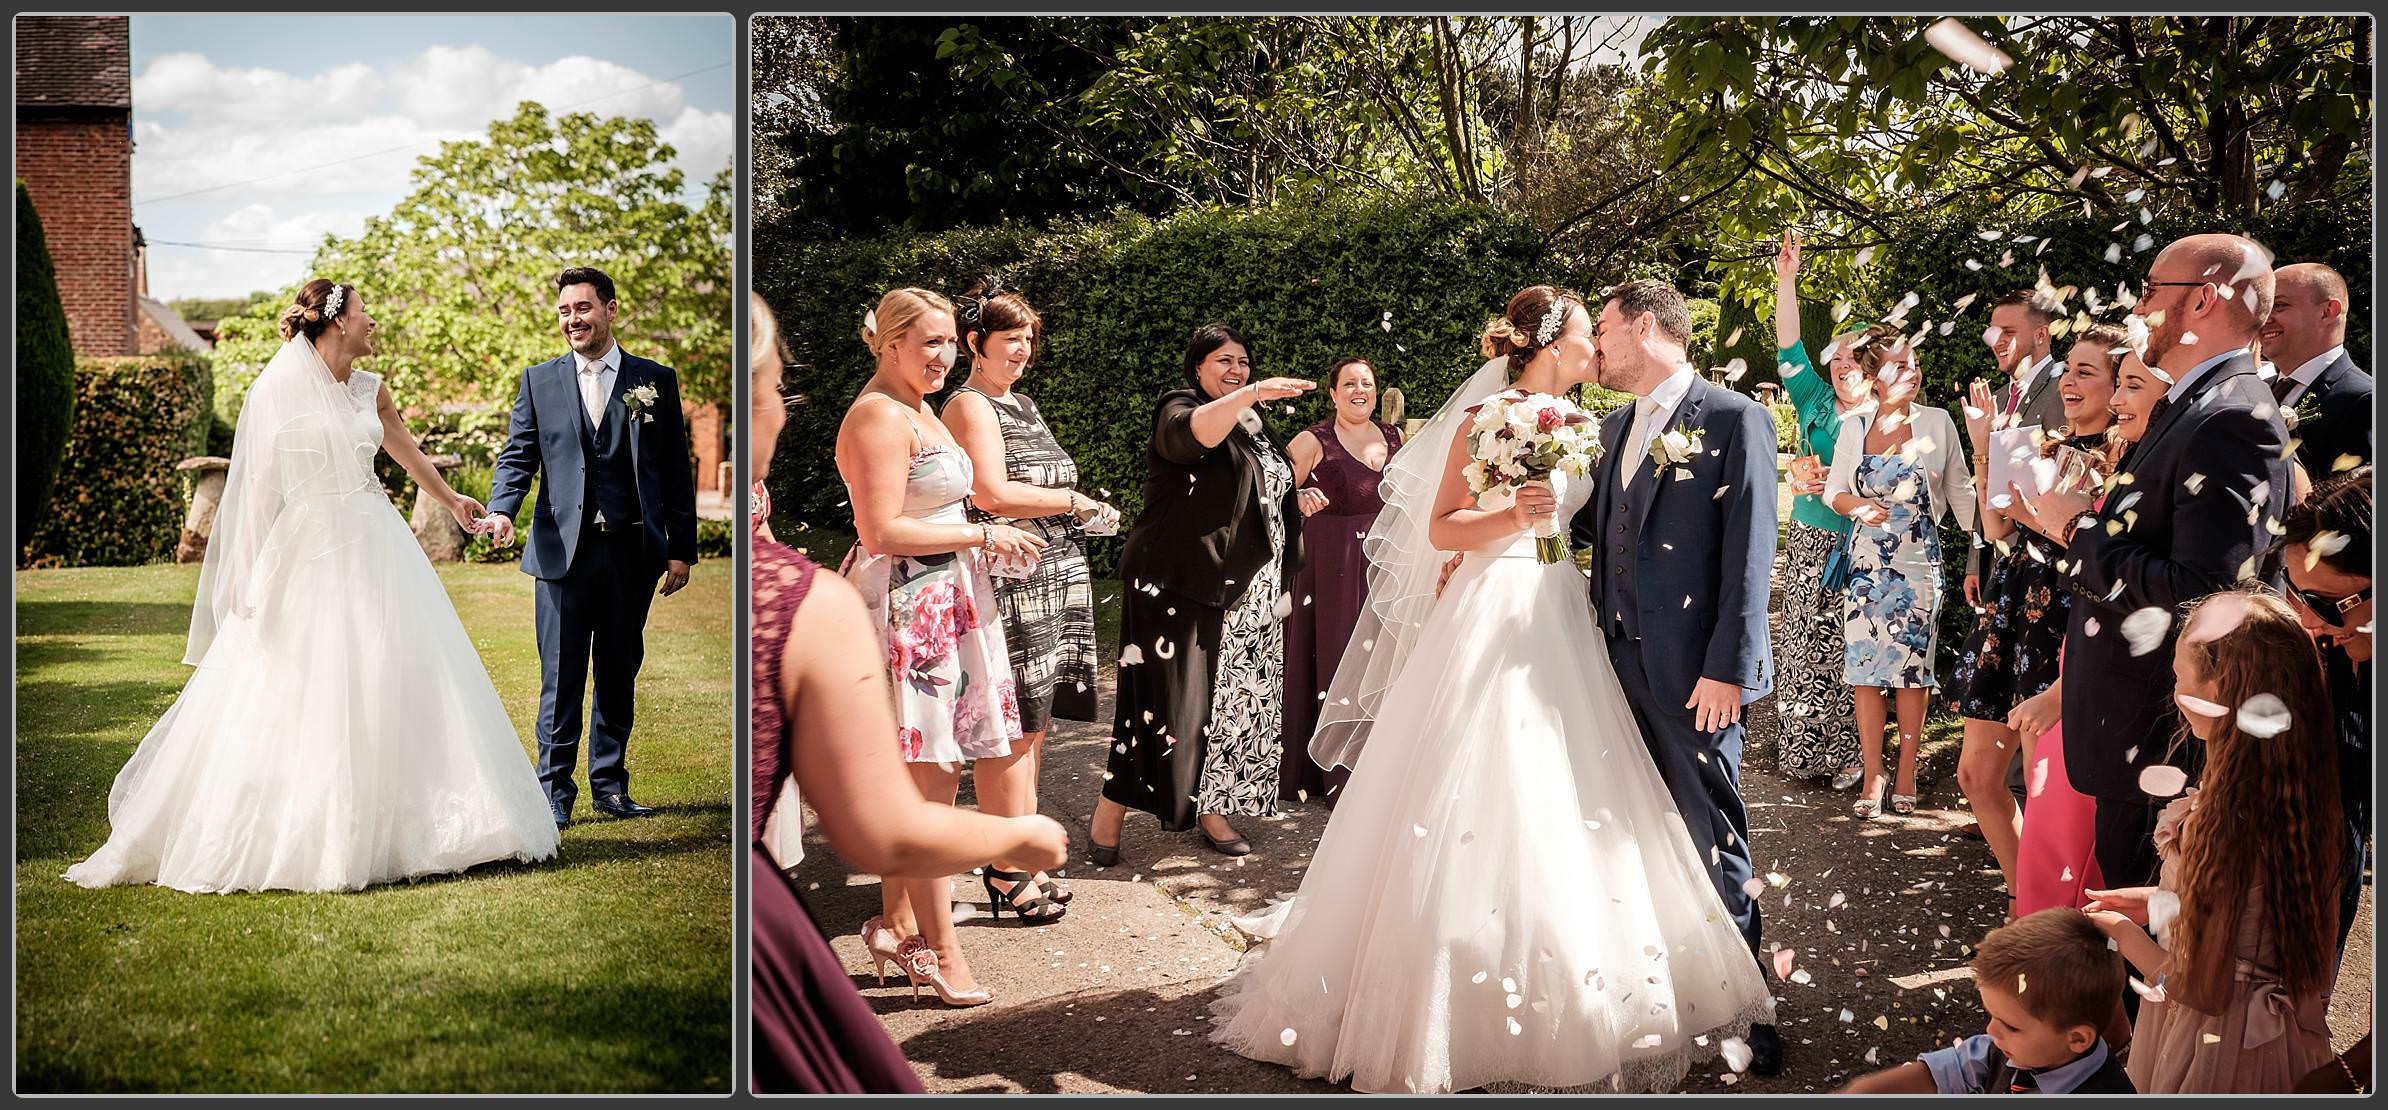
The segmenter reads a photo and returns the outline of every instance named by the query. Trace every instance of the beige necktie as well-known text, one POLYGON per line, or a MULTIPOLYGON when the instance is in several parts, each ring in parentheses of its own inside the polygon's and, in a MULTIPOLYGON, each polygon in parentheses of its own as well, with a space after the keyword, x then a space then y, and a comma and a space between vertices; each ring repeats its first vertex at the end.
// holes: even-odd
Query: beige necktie
POLYGON ((1650 441, 1657 432, 1655 419, 1657 408, 1656 401, 1643 397, 1635 402, 1634 417, 1630 424, 1620 461, 1622 468, 1620 476, 1620 489, 1629 489, 1646 461, 1650 441))
POLYGON ((585 408, 593 428, 601 426, 605 401, 603 383, 604 363, 592 362, 584 365, 580 372, 580 388, 585 408))

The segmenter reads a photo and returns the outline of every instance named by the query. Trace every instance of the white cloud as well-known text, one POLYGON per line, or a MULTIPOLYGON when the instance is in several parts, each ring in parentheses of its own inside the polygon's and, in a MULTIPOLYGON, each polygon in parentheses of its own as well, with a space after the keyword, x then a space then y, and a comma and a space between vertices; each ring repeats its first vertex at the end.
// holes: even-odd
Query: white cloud
POLYGON ((505 58, 482 46, 438 47, 378 65, 343 65, 308 77, 269 69, 219 66, 201 54, 185 52, 152 58, 135 76, 133 188, 136 220, 155 245, 150 255, 150 286, 160 298, 237 295, 287 284, 303 276, 312 250, 324 233, 356 235, 367 217, 387 212, 411 187, 409 176, 420 159, 444 142, 480 137, 492 121, 510 117, 522 100, 539 101, 551 111, 648 118, 671 146, 693 197, 734 156, 734 114, 695 108, 680 85, 613 61, 580 55, 537 66, 505 58), (167 246, 162 240, 301 251, 301 255, 167 246))
MULTIPOLYGON (((234 296, 291 284, 306 274, 311 256, 246 250, 203 250, 160 243, 151 246, 148 262, 152 293, 164 300, 190 296, 234 296)), ((364 214, 320 209, 284 212, 264 203, 248 203, 199 226, 194 241, 252 248, 312 248, 325 234, 354 235, 363 230, 364 214)), ((152 239, 182 239, 182 235, 167 236, 146 228, 152 239)))
POLYGON ((480 46, 433 48, 378 69, 348 64, 307 78, 270 70, 218 67, 199 54, 181 53, 154 58, 135 78, 136 151, 133 190, 137 202, 238 184, 241 191, 227 198, 314 197, 355 192, 402 193, 416 160, 441 143, 481 135, 491 121, 510 116, 521 101, 534 99, 556 112, 582 111, 651 118, 675 145, 693 186, 728 165, 733 148, 731 114, 690 108, 680 86, 605 59, 576 56, 537 66, 505 59, 480 46))

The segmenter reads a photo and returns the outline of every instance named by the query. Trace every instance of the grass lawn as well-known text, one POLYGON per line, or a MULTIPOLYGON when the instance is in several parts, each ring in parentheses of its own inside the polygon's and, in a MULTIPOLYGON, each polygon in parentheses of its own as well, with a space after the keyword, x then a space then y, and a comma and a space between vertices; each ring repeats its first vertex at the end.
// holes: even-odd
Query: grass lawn
MULTIPOLYGON (((584 797, 557 859, 538 865, 493 864, 462 875, 341 894, 192 895, 150 886, 87 891, 58 877, 107 838, 106 800, 114 775, 187 678, 180 661, 198 567, 89 568, 18 573, 16 909, 18 1091, 286 1091, 725 1092, 730 1088, 732 947, 733 589, 727 560, 700 566, 687 590, 654 603, 629 761, 634 797, 663 811, 659 818, 626 822, 589 815, 584 797)), ((539 683, 530 579, 511 565, 450 565, 440 571, 530 755, 539 683)))

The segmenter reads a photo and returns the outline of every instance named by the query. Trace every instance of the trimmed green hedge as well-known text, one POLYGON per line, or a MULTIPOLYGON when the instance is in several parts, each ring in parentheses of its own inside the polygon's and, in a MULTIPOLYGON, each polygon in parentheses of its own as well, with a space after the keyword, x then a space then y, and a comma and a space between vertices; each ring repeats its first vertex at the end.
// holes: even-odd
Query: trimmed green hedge
POLYGON ((188 352, 138 357, 78 360, 75 366, 76 416, 47 514, 32 538, 30 565, 139 565, 171 558, 187 507, 186 481, 175 464, 205 452, 212 408, 213 379, 206 358, 188 352))
MULTIPOLYGON (((1225 321, 1250 337, 1257 374, 1318 377, 1337 354, 1370 358, 1383 386, 1402 389, 1412 416, 1428 415, 1481 360, 1475 351, 1482 326, 1519 287, 1552 277, 1532 271, 1538 237, 1525 221, 1484 206, 1401 200, 1250 211, 1195 211, 1159 221, 1133 216, 1040 232, 1021 228, 963 229, 939 234, 796 244, 757 255, 755 287, 772 304, 791 351, 791 382, 810 399, 793 410, 768 479, 776 512, 783 520, 842 527, 852 518, 833 458, 836 431, 852 398, 872 373, 872 361, 858 334, 860 320, 886 289, 910 283, 956 296, 984 270, 997 269, 1035 305, 1045 320, 1046 347, 1023 383, 1081 468, 1084 489, 1113 501, 1133 518, 1140 496, 1152 404, 1179 383, 1183 341, 1196 325, 1225 321)), ((1282 437, 1328 417, 1325 400, 1315 396, 1272 408, 1267 418, 1282 437)), ((1108 568, 1119 541, 1097 541, 1096 562, 1108 568)))
POLYGON ((72 423, 75 397, 75 363, 70 334, 41 222, 23 181, 16 182, 17 239, 16 254, 17 373, 16 387, 18 543, 32 536, 43 522, 72 423))

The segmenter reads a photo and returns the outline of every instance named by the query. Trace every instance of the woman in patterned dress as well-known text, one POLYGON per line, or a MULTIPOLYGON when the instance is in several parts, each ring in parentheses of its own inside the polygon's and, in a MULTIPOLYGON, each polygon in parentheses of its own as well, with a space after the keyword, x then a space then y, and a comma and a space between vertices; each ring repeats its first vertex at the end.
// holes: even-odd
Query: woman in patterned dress
POLYGON ((1941 595, 1939 517, 1952 512, 1970 530, 1975 514, 1975 495, 1953 418, 1943 409, 1915 404, 1922 376, 1899 330, 1878 324, 1861 335, 1856 352, 1881 383, 1878 409, 1844 418, 1825 492, 1833 508, 1856 521, 1851 548, 1851 574, 1844 601, 1846 620, 1844 679, 1853 687, 1865 777, 1851 812, 1862 820, 1879 815, 1884 786, 1883 730, 1894 688, 1901 747, 1890 808, 1903 815, 1914 811, 1916 761, 1934 675, 1934 641, 1941 595))
MULTIPOLYGON (((919 797, 886 737, 894 729, 885 678, 864 604, 848 584, 776 541, 759 540, 753 545, 751 677, 752 768, 749 879, 751 906, 752 1088, 761 1093, 920 1093, 921 1084, 831 948, 790 871, 801 859, 806 789, 830 847, 857 867, 880 874, 952 873, 997 853, 1058 864, 1066 857, 1067 833, 1045 817, 993 817, 936 805, 919 797)), ((751 467, 758 486, 770 463, 788 404, 774 318, 760 298, 750 295, 751 467)), ((933 984, 934 955, 917 946, 897 959, 914 982, 933 984)))
MULTIPOLYGON (((1948 688, 1949 703, 1969 723, 1956 777, 2007 880, 2011 920, 2022 916, 2016 858, 2023 821, 2006 781, 2008 763, 2020 745, 2028 782, 2055 776, 2061 785, 2061 754, 2038 750, 2038 735, 2017 733, 2005 724, 2018 705, 2044 691, 2056 680, 2069 596, 2058 579, 2063 547, 2016 523, 2004 510, 2012 504, 2012 493, 1983 482, 1979 487, 1981 536, 1990 546, 1979 615, 1955 666, 1948 688)), ((2045 443, 2044 456, 2068 446, 2100 467, 2125 334, 2121 327, 2103 323, 2087 330, 2068 352, 2059 385, 2066 421, 2061 438, 2045 443)), ((1986 474, 1994 408, 1989 385, 1975 381, 1968 403, 1968 442, 1974 445, 1974 470, 1986 474)))
POLYGON ((1286 625, 1284 735, 1279 800, 1298 802, 1323 798, 1331 809, 1351 775, 1350 767, 1322 768, 1307 751, 1323 700, 1367 602, 1368 560, 1361 543, 1384 506, 1378 487, 1384 470, 1403 441, 1400 430, 1371 416, 1378 395, 1374 368, 1364 359, 1346 355, 1329 368, 1332 416, 1294 436, 1288 450, 1301 498, 1304 563, 1290 590, 1293 606, 1286 625))
MULTIPOLYGON (((994 590, 1019 696, 1022 739, 1007 756, 979 761, 973 773, 980 808, 987 813, 1024 816, 1036 813, 1044 744, 1051 719, 1093 720, 1096 713, 1094 615, 1082 520, 1116 523, 1117 509, 1077 492, 1078 468, 1047 426, 1033 400, 1013 388, 1035 360, 1042 320, 1025 300, 990 278, 972 289, 960 302, 960 334, 972 367, 967 381, 943 407, 942 420, 969 456, 975 473, 970 520, 1018 527, 1048 543, 1031 573, 1025 578, 995 576, 994 590)), ((990 862, 983 877, 993 915, 1009 907, 1024 924, 1058 920, 1071 893, 1041 872, 1023 873, 1009 860, 990 862)))
MULTIPOLYGON (((835 458, 855 515, 857 539, 840 572, 859 589, 885 647, 895 692, 896 744, 924 798, 950 805, 957 795, 962 762, 1007 756, 1021 737, 1015 687, 987 571, 987 558, 1029 558, 1046 544, 1015 527, 967 521, 964 505, 974 482, 971 463, 927 405, 926 396, 942 387, 958 347, 950 301, 927 290, 904 288, 887 293, 861 329, 878 367, 848 412, 839 431, 835 458)), ((921 937, 933 951, 945 977, 934 985, 947 1004, 974 1005, 992 1000, 991 993, 977 988, 960 950, 950 915, 950 877, 882 883, 883 917, 865 926, 865 937, 880 956, 878 938, 921 937)))
POLYGON ((1301 565, 1299 513, 1291 465, 1261 418, 1257 406, 1310 391, 1316 383, 1296 378, 1255 379, 1244 337, 1225 324, 1207 324, 1194 331, 1182 361, 1186 387, 1164 394, 1156 406, 1148 448, 1143 510, 1127 539, 1120 566, 1124 594, 1113 737, 1106 781, 1088 833, 1096 865, 1115 864, 1126 813, 1131 808, 1154 814, 1171 832, 1199 826, 1210 848, 1231 856, 1249 855, 1250 845, 1227 818, 1275 813, 1281 737, 1284 584, 1301 565))
POLYGON ((1801 244, 1796 231, 1787 231, 1774 261, 1778 279, 1776 315, 1778 373, 1795 409, 1800 442, 1786 479, 1795 494, 1784 532, 1781 617, 1774 646, 1777 661, 1776 704, 1780 721, 1779 768, 1787 776, 1829 781, 1832 790, 1855 788, 1863 776, 1852 695, 1843 678, 1844 618, 1842 592, 1823 587, 1825 563, 1851 532, 1851 521, 1830 509, 1821 496, 1843 417, 1874 407, 1873 377, 1855 355, 1854 344, 1870 323, 1851 320, 1822 352, 1828 368, 1820 374, 1802 343, 1797 288, 1801 244))

